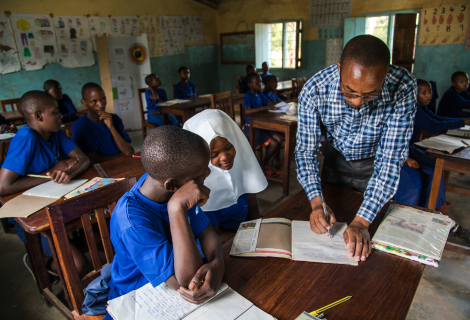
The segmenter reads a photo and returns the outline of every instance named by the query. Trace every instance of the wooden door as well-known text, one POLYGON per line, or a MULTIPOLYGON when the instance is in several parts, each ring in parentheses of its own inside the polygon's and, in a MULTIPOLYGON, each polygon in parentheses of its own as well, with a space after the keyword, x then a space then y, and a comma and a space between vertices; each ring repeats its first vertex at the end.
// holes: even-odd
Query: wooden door
POLYGON ((417 13, 412 14, 395 14, 395 20, 392 55, 392 64, 403 67, 404 68, 411 72, 413 67, 416 41, 417 23, 417 13))

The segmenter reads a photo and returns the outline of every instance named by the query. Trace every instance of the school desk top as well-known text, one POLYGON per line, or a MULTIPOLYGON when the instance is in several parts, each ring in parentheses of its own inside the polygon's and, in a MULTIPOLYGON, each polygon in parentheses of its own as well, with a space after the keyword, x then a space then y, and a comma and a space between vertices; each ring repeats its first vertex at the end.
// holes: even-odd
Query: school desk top
MULTIPOLYGON (((423 273, 425 265, 393 255, 374 250, 365 262, 359 262, 359 266, 340 265, 292 261, 287 259, 234 257, 229 256, 232 240, 224 245, 225 273, 223 280, 233 289, 255 305, 278 319, 294 319, 304 311, 310 312, 349 295, 354 297, 350 300, 325 312, 327 319, 405 319, 423 273)), ((322 189, 326 201, 336 215, 338 221, 351 222, 360 206, 364 196, 360 193, 323 184, 322 189)), ((283 217, 294 220, 308 220, 312 209, 303 190, 263 217, 283 217)), ((378 214, 369 229, 372 239, 388 207, 388 203, 378 214)))
POLYGON ((458 152, 451 154, 449 154, 449 153, 431 149, 427 149, 426 151, 426 155, 427 155, 437 158, 459 162, 465 162, 469 163, 470 161, 470 147, 468 147, 458 152))
MULTIPOLYGON (((185 110, 194 109, 211 105, 211 98, 209 97, 195 97, 197 98, 189 99, 181 99, 184 100, 188 100, 188 102, 180 103, 168 106, 161 106, 162 113, 165 110, 185 110)), ((232 94, 233 105, 234 104, 243 103, 244 94, 232 94)))
POLYGON ((286 94, 288 93, 292 93, 289 91, 292 91, 292 80, 288 80, 284 81, 278 82, 276 89, 282 93, 286 94), (288 91, 290 92, 287 92, 288 91))

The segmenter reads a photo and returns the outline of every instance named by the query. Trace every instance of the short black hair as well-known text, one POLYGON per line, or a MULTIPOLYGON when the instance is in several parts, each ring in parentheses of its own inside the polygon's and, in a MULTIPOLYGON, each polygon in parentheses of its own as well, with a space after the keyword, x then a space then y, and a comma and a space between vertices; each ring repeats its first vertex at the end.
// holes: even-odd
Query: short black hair
POLYGON ((258 73, 254 72, 253 73, 249 73, 246 77, 246 80, 247 84, 252 82, 255 78, 259 78, 261 76, 258 73))
POLYGON ((347 43, 342 52, 340 63, 343 66, 352 61, 360 65, 361 67, 366 68, 373 67, 379 65, 383 65, 390 66, 390 51, 386 44, 380 39, 371 35, 360 35, 353 38, 347 43))
POLYGON ((18 103, 18 110, 21 114, 26 120, 30 119, 33 114, 37 111, 44 112, 45 108, 49 105, 57 105, 57 101, 49 94, 43 91, 38 90, 34 90, 25 93, 20 99, 18 103))
POLYGON ((463 75, 463 76, 467 76, 467 73, 463 71, 456 71, 458 72, 454 72, 451 77, 451 81, 454 82, 456 82, 458 76, 463 75))
POLYGON ((153 77, 157 77, 157 75, 152 73, 152 74, 147 75, 145 78, 145 82, 149 87, 151 83, 153 77))
POLYGON ((81 91, 82 97, 82 99, 85 99, 85 95, 88 90, 94 89, 98 89, 103 90, 101 86, 95 83, 91 82, 90 82, 88 83, 87 83, 83 86, 81 91))
POLYGON ((178 70, 178 74, 182 72, 180 71, 187 70, 188 70, 188 68, 184 66, 181 66, 178 70))
POLYGON ((48 91, 60 85, 61 84, 57 81, 52 79, 45 81, 43 86, 44 90, 44 91, 48 91))
POLYGON ((145 139, 142 146, 141 157, 142 163, 149 176, 155 179, 181 179, 189 176, 194 173, 195 165, 205 155, 208 166, 210 158, 210 150, 208 145, 202 137, 190 131, 171 126, 160 126, 149 133, 145 139))
POLYGON ((246 71, 248 71, 251 67, 253 70, 257 70, 256 69, 255 65, 251 64, 250 64, 246 66, 246 71))
POLYGON ((266 61, 262 63, 262 65, 265 64, 269 66, 267 61, 266 61))
POLYGON ((267 84, 275 80, 278 81, 278 77, 274 75, 268 75, 264 77, 263 82, 265 84, 267 84))
POLYGON ((430 85, 429 81, 422 79, 417 79, 417 86, 423 85, 427 85, 431 86, 430 85))

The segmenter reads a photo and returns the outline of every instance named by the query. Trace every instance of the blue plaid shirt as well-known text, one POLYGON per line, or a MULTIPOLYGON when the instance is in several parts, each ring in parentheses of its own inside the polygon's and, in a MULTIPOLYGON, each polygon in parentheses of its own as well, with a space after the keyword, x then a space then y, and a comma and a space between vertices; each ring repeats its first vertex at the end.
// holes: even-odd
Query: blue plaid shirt
POLYGON ((415 77, 404 69, 391 65, 378 98, 366 103, 359 110, 349 107, 341 94, 339 73, 336 64, 320 71, 306 83, 299 96, 299 108, 297 140, 295 153, 298 173, 297 178, 304 188, 309 200, 321 195, 321 184, 317 156, 321 134, 320 125, 320 119, 327 129, 327 138, 334 147, 344 155, 347 161, 369 158, 375 156, 374 171, 364 194, 364 200, 358 212, 359 216, 371 222, 384 205, 396 192, 401 168, 408 155, 408 145, 413 129, 413 125, 416 108, 417 85, 415 77))

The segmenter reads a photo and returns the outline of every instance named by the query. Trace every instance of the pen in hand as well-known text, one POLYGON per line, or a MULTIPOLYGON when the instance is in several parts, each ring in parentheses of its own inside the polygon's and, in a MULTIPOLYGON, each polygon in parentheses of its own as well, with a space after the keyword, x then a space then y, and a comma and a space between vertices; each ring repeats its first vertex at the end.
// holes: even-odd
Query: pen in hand
MULTIPOLYGON (((325 217, 327 224, 331 223, 329 222, 329 218, 328 216, 326 204, 324 200, 323 194, 321 194, 322 202, 322 206, 324 211, 325 217)), ((328 231, 329 238, 332 238, 331 232, 329 228, 328 231)))

